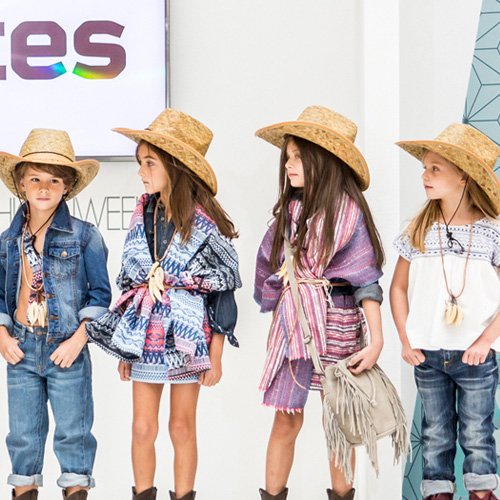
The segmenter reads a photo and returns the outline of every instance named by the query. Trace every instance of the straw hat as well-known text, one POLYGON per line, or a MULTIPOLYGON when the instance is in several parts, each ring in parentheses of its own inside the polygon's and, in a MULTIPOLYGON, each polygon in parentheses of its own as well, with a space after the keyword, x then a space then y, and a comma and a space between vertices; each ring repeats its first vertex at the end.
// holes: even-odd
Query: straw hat
POLYGON ((217 182, 215 174, 205 157, 213 136, 211 130, 199 121, 184 113, 167 107, 146 130, 135 130, 123 128, 117 128, 113 130, 126 136, 137 143, 143 140, 165 151, 180 161, 205 182, 215 196, 217 189, 217 182))
POLYGON ((319 106, 310 106, 305 109, 296 121, 281 122, 258 130, 255 135, 282 149, 285 135, 293 135, 310 141, 322 147, 342 160, 353 169, 361 180, 363 190, 368 189, 370 177, 367 164, 361 153, 354 145, 358 127, 351 121, 345 117, 327 108, 319 106))
POLYGON ((73 187, 68 191, 67 200, 72 198, 84 189, 94 178, 99 170, 99 163, 95 160, 89 159, 75 162, 75 154, 69 136, 65 131, 46 129, 33 129, 23 145, 19 156, 4 152, 0 152, 0 177, 9 190, 15 195, 19 195, 24 198, 23 193, 16 190, 14 179, 15 166, 21 162, 72 167, 76 172, 77 178, 73 187))
POLYGON ((476 181, 486 194, 495 208, 497 215, 500 211, 500 182, 493 170, 499 155, 499 148, 492 140, 472 126, 461 123, 455 123, 446 128, 435 140, 419 141, 402 141, 395 143, 400 147, 421 161, 427 151, 431 151, 438 154, 458 167, 476 181))

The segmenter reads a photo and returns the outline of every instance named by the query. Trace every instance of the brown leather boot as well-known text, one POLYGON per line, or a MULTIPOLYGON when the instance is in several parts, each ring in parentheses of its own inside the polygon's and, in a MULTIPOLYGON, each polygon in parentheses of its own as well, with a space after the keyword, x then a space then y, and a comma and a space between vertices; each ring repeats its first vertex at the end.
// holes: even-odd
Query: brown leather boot
POLYGON ((38 489, 33 489, 26 492, 21 495, 17 496, 15 495, 15 491, 13 488, 12 493, 12 499, 21 500, 37 500, 38 498, 38 489))
POLYGON ((451 493, 438 493, 440 494, 430 496, 425 498, 424 500, 453 500, 453 494, 451 493))
POLYGON ((490 490, 482 499, 478 496, 477 495, 474 491, 470 491, 469 494, 469 499, 471 500, 498 500, 496 496, 492 493, 494 492, 490 490))
POLYGON ((331 500, 353 500, 354 498, 355 490, 353 487, 347 494, 341 497, 331 489, 327 489, 328 499, 331 500))
POLYGON ((179 499, 176 497, 174 492, 170 491, 170 496, 171 500, 194 500, 196 495, 196 491, 192 491, 188 493, 179 499))
POLYGON ((288 493, 288 488, 284 488, 281 492, 276 495, 272 495, 267 492, 267 491, 263 489, 259 489, 259 491, 261 495, 261 499, 264 500, 286 500, 288 493))
POLYGON ((156 498, 157 492, 157 488, 153 487, 150 488, 138 494, 137 495, 135 487, 132 487, 133 499, 131 500, 155 500, 156 498))
POLYGON ((74 493, 69 496, 66 496, 66 490, 63 489, 62 493, 63 495, 63 500, 86 500, 88 496, 88 492, 85 490, 80 490, 74 493))

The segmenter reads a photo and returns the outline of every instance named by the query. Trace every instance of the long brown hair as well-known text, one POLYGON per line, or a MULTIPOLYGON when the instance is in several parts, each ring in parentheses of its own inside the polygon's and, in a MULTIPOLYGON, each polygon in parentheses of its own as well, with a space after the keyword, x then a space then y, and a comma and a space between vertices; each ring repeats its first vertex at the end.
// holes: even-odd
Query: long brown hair
POLYGON ((170 181, 168 189, 161 194, 169 209, 172 220, 177 230, 180 234, 182 243, 187 243, 191 236, 193 219, 195 214, 195 209, 197 204, 201 205, 216 224, 221 234, 231 239, 238 237, 238 233, 228 215, 218 202, 206 184, 196 174, 177 159, 165 151, 145 141, 141 141, 136 150, 136 158, 139 163, 138 152, 139 147, 144 144, 159 157, 167 172, 170 181))
POLYGON ((280 266, 280 254, 287 228, 287 216, 289 203, 294 195, 301 194, 302 208, 296 238, 294 242, 294 255, 296 262, 302 265, 300 257, 301 251, 305 246, 306 236, 308 228, 307 220, 313 217, 322 216, 327 221, 333 221, 324 225, 324 244, 320 258, 323 265, 327 265, 334 247, 335 231, 336 207, 344 192, 359 206, 366 222, 370 239, 374 249, 377 268, 381 268, 384 263, 385 258, 380 236, 376 228, 369 208, 365 198, 362 193, 361 182, 353 170, 343 161, 325 149, 307 140, 293 136, 287 135, 281 153, 279 179, 279 198, 272 211, 276 221, 276 228, 270 258, 270 271, 276 271, 280 266), (304 188, 291 187, 286 171, 287 153, 287 147, 290 141, 294 141, 300 151, 304 174, 304 188))
MULTIPOLYGON (((425 237, 429 229, 434 222, 438 220, 440 213, 440 200, 428 200, 420 211, 410 222, 405 232, 409 235, 411 246, 422 252, 426 252, 425 241, 425 237)), ((465 189, 465 199, 470 201, 473 207, 480 211, 484 216, 492 220, 497 218, 496 210, 491 200, 479 186, 475 180, 463 172, 458 166, 451 164, 455 166, 463 173, 464 177, 468 177, 465 189)))

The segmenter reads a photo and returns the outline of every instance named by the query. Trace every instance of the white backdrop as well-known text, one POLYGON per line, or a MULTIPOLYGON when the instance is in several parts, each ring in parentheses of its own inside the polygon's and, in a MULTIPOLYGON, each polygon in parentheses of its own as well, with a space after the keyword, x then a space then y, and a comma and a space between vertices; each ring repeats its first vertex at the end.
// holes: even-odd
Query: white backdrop
MULTIPOLYGON (((418 165, 398 152, 393 143, 399 139, 435 137, 449 122, 461 121, 481 0, 422 0, 414 2, 355 0, 311 0, 306 4, 301 0, 211 0, 173 0, 171 5, 172 47, 172 106, 196 116, 216 133, 207 157, 219 178, 219 200, 233 217, 242 235, 235 243, 239 252, 244 288, 237 293, 239 320, 236 332, 241 344, 239 351, 226 344, 223 381, 215 388, 201 390, 198 417, 199 447, 198 498, 211 500, 258 499, 257 488, 264 485, 265 453, 274 412, 261 406, 257 388, 264 357, 270 315, 261 315, 252 298, 255 255, 275 201, 279 151, 252 135, 257 128, 283 120, 295 119, 307 105, 322 104, 348 116, 359 125, 357 145, 365 155, 371 170, 372 183, 367 195, 386 248, 387 263, 382 283, 387 295, 396 256, 390 245, 401 225, 424 200, 418 165)), ((118 380, 115 360, 93 348, 96 419, 94 430, 99 443, 95 474, 98 487, 91 494, 96 500, 128 498, 133 477, 130 462, 131 386, 118 380)), ((122 243, 135 196, 142 192, 134 163, 104 164, 95 182, 78 197, 77 215, 89 213, 89 220, 98 223, 110 249, 109 270, 112 281, 118 273, 122 243)), ((329 482, 318 394, 312 393, 305 412, 305 425, 298 440, 295 461, 290 481, 290 500, 324 498, 329 482)), ((360 453, 356 484, 359 499, 401 499, 401 466, 392 466, 392 449, 387 439, 381 445, 381 473, 378 481, 360 453)), ((385 345, 380 362, 401 390, 410 419, 415 391, 410 369, 401 365, 399 344, 386 299, 383 305, 385 345)), ((172 487, 172 453, 167 430, 169 400, 166 391, 162 407, 158 454, 157 484, 160 500, 168 499, 167 489, 172 487)), ((58 498, 55 482, 59 472, 49 441, 46 454, 45 483, 40 498, 58 498)), ((0 371, 0 437, 7 434, 5 372, 0 371)), ((0 225, 7 226, 12 203, 7 196, 0 198, 0 225)), ((0 447, 0 477, 6 477, 10 467, 5 447, 0 447)), ((113 122, 113 126, 147 127, 155 116, 145 121, 128 119, 127 123, 113 122)), ((0 498, 7 498, 7 487, 3 486, 0 498)), ((25 135, 19 134, 19 148, 25 135)))

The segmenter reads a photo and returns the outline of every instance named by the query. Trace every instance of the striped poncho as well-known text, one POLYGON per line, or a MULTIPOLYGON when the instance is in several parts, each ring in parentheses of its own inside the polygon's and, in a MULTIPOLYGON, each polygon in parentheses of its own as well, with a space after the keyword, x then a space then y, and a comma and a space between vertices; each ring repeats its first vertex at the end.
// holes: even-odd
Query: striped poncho
MULTIPOLYGON (((321 282, 349 281, 354 286, 363 287, 377 281, 383 273, 375 266, 375 256, 364 218, 358 205, 345 194, 339 202, 336 213, 334 246, 329 264, 325 268, 320 261, 324 226, 327 222, 321 215, 307 222, 309 226, 306 238, 306 250, 302 257, 303 268, 297 267, 295 271, 299 286, 299 292, 306 317, 318 351, 322 356, 327 352, 327 291, 321 282)), ((289 287, 283 287, 283 280, 269 270, 269 262, 275 228, 274 222, 264 237, 258 253, 257 260, 254 297, 261 307, 262 312, 273 310, 274 314, 269 334, 267 354, 260 389, 267 393, 264 398, 265 404, 286 411, 300 411, 305 403, 312 374, 312 366, 300 326, 297 321, 295 304, 289 287), (294 376, 282 366, 294 361, 294 376), (285 380, 279 380, 279 391, 272 387, 278 375, 285 380), (305 391, 297 390, 298 384, 305 387, 305 391)), ((293 244, 298 227, 302 205, 300 199, 293 199, 289 204, 290 238, 293 244)), ((339 328, 343 328, 343 313, 336 315, 328 314, 330 318, 338 317, 339 328)), ((358 324, 362 316, 349 314, 358 324)), ((344 325, 350 328, 357 325, 344 325)), ((282 252, 281 261, 285 258, 282 252)))

